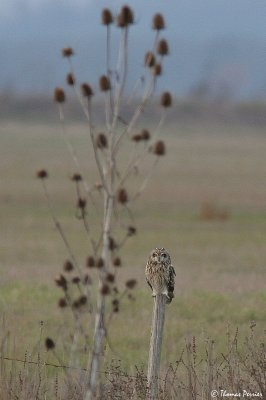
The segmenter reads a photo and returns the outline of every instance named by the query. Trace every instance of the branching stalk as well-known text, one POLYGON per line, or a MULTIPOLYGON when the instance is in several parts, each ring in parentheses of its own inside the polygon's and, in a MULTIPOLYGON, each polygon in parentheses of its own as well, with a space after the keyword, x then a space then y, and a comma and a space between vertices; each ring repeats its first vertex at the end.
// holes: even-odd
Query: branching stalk
POLYGON ((143 192, 146 188, 153 175, 155 171, 155 168, 159 160, 159 159, 157 156, 154 161, 153 165, 150 169, 147 175, 143 181, 140 187, 134 196, 132 197, 131 202, 135 201, 143 192))
POLYGON ((155 84, 155 79, 156 78, 152 77, 143 95, 141 100, 136 109, 130 121, 125 129, 120 135, 117 139, 117 140, 114 146, 114 154, 116 154, 119 148, 119 146, 124 136, 130 134, 136 123, 148 101, 153 92, 155 84))
MULTIPOLYGON (((121 113, 123 106, 126 85, 128 74, 128 49, 129 27, 134 21, 134 15, 129 6, 123 6, 116 23, 121 31, 116 67, 113 72, 111 64, 111 35, 110 26, 114 19, 109 9, 103 9, 102 22, 106 27, 106 76, 100 77, 100 88, 105 97, 103 118, 105 122, 105 133, 97 135, 92 121, 91 102, 92 90, 88 84, 82 84, 80 93, 75 80, 71 58, 73 51, 70 47, 63 49, 63 54, 69 61, 70 72, 72 76, 68 75, 67 82, 73 86, 78 100, 88 123, 88 131, 100 180, 99 186, 95 185, 99 190, 101 211, 98 215, 100 223, 95 230, 91 224, 89 207, 82 196, 83 192, 80 188, 81 177, 73 175, 73 180, 76 181, 77 201, 77 216, 82 222, 91 244, 92 252, 88 257, 86 263, 87 267, 98 267, 98 286, 96 307, 88 309, 91 318, 94 318, 94 329, 89 358, 87 363, 85 383, 83 387, 86 392, 84 400, 91 400, 95 399, 102 356, 104 352, 104 343, 108 342, 108 334, 107 329, 117 308, 110 312, 108 320, 106 316, 106 295, 115 289, 116 275, 111 266, 121 266, 121 261, 117 254, 128 238, 136 232, 134 218, 129 205, 142 194, 152 176, 160 155, 164 155, 164 143, 155 142, 165 119, 165 112, 162 113, 161 118, 151 138, 149 133, 142 131, 138 138, 133 137, 136 143, 123 171, 118 163, 119 155, 124 139, 129 139, 132 145, 130 136, 146 106, 153 96, 156 86, 157 79, 156 72, 146 66, 146 73, 148 77, 143 86, 142 96, 133 111, 129 121, 125 120, 121 113), (151 149, 150 144, 161 145, 153 148, 153 153, 157 156, 136 193, 133 195, 123 187, 135 168, 138 170, 141 163, 151 149), (112 238, 112 231, 115 224, 126 230, 126 234, 119 244, 117 238, 112 238), (130 226, 123 226, 121 219, 121 213, 126 221, 130 220, 130 226), (103 79, 108 79, 108 85, 102 85, 103 79), (124 211, 123 215, 120 206, 124 211), (141 140, 143 145, 139 144, 141 140)), ((76 277, 68 280, 61 274, 62 279, 56 282, 63 288, 65 297, 59 303, 60 307, 69 306, 73 314, 76 327, 71 355, 71 363, 73 365, 79 338, 87 339, 86 325, 81 317, 79 308, 88 302, 90 291, 86 285, 87 297, 81 296, 85 280, 81 281, 76 277), (71 282, 76 285, 75 291, 80 290, 79 297, 73 302, 70 287, 71 282)), ((53 221, 64 243, 73 264, 82 279, 82 272, 76 259, 66 236, 53 210, 45 182, 47 175, 46 170, 40 170, 37 177, 42 178, 43 187, 53 221)), ((65 120, 62 104, 65 100, 64 90, 56 87, 54 99, 59 104, 59 115, 65 144, 77 170, 81 171, 79 160, 65 129, 65 120)), ((97 210, 98 209, 92 187, 84 180, 85 174, 81 174, 84 190, 97 210)), ((132 289, 137 281, 133 280, 126 281, 126 288, 118 300, 121 301, 128 289, 132 289)), ((158 369, 149 371, 149 386, 157 376, 158 369)), ((161 102, 162 107, 168 107, 171 102, 171 96, 167 93, 166 100, 161 102)), ((155 52, 160 32, 158 27, 153 44, 153 51, 155 52)), ((69 265, 64 263, 64 270, 69 273, 74 268, 68 260, 69 265)))

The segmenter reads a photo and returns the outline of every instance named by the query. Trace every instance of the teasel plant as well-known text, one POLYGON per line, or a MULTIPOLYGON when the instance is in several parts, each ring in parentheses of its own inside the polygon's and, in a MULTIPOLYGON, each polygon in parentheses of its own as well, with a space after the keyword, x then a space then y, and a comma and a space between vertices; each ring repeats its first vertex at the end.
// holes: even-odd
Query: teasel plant
POLYGON ((83 224, 90 243, 90 253, 85 263, 85 273, 72 249, 66 233, 55 214, 47 184, 48 172, 44 168, 38 171, 37 176, 41 181, 53 221, 65 245, 69 259, 64 263, 62 272, 55 280, 56 285, 61 289, 63 294, 58 303, 59 308, 69 308, 75 321, 77 334, 73 337, 72 351, 73 355, 78 345, 78 336, 82 334, 89 343, 88 363, 83 391, 86 400, 96 398, 100 366, 105 344, 108 339, 108 327, 114 314, 118 312, 121 300, 126 296, 133 298, 131 291, 137 283, 134 277, 125 282, 124 289, 120 291, 118 280, 118 271, 122 264, 119 252, 128 239, 137 233, 132 206, 141 195, 152 177, 155 166, 160 158, 166 154, 166 147, 164 141, 158 138, 167 115, 167 110, 172 104, 171 92, 166 91, 156 96, 157 82, 162 76, 165 57, 169 55, 168 41, 160 36, 165 27, 164 15, 156 13, 152 20, 152 28, 155 34, 151 46, 143 56, 143 75, 136 83, 131 91, 126 88, 129 74, 129 37, 131 29, 135 23, 134 11, 128 6, 123 6, 115 17, 108 8, 102 10, 101 21, 106 33, 105 57, 106 61, 105 70, 99 78, 98 89, 87 82, 78 85, 73 66, 74 51, 70 46, 62 49, 62 55, 67 61, 68 69, 66 80, 67 86, 72 87, 85 116, 100 182, 96 184, 89 183, 81 166, 76 150, 67 137, 65 125, 65 103, 67 99, 65 88, 57 87, 54 91, 54 100, 58 108, 64 140, 75 168, 72 178, 77 193, 76 215, 83 224), (140 128, 140 120, 145 110, 151 101, 159 103, 158 123, 151 133, 146 127, 140 128), (104 127, 100 133, 91 118, 96 93, 102 93, 104 100, 104 127), (120 30, 120 35, 116 61, 112 57, 116 52, 111 45, 112 31, 115 27, 120 30), (91 229, 88 210, 95 207, 98 217, 99 229, 91 229), (125 117, 123 113, 124 105, 132 102, 132 93, 136 88, 141 92, 125 117), (85 311, 93 327, 93 332, 86 332, 88 324, 84 328, 81 310, 85 311), (92 269, 96 270, 98 283, 96 292, 92 290, 93 285, 91 274, 92 269), (133 192, 130 182, 137 173, 139 180, 139 187, 133 192), (150 156, 150 167, 141 175, 142 162, 150 156), (122 239, 115 238, 116 226, 123 232, 122 239), (124 160, 120 155, 130 149, 124 160), (97 299, 92 298, 97 291, 97 299), (94 232, 99 232, 98 238, 94 232))

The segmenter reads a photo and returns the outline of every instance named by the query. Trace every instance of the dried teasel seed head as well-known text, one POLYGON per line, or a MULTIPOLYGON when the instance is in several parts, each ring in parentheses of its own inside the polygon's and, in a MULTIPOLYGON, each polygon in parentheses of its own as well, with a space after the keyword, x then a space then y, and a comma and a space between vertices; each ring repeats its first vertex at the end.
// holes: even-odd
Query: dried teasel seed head
POLYGON ((83 284, 86 285, 90 285, 92 284, 92 280, 90 276, 87 274, 85 274, 83 280, 83 284))
POLYGON ((131 279, 127 281, 126 282, 125 284, 128 289, 132 289, 136 286, 137 282, 135 279, 131 279))
POLYGON ((80 277, 76 276, 74 278, 73 276, 72 283, 77 284, 81 283, 80 282, 80 277))
POLYGON ((159 64, 155 64, 153 67, 152 72, 154 76, 160 76, 162 73, 162 68, 161 64, 157 63, 159 64))
POLYGON ((64 308, 67 307, 67 303, 65 298, 60 298, 58 301, 58 305, 60 308, 64 308))
POLYGON ((55 282, 57 286, 62 288, 65 292, 67 289, 67 281, 64 275, 62 274, 59 275, 59 276, 55 278, 55 282))
POLYGON ((117 299, 115 299, 112 301, 113 311, 115 313, 119 312, 119 300, 117 299))
POLYGON ((81 295, 78 300, 78 301, 81 306, 86 304, 87 302, 87 297, 85 295, 81 295))
POLYGON ((141 134, 141 136, 142 140, 147 141, 150 139, 150 133, 147 129, 143 129, 140 134, 141 134))
POLYGON ((133 24, 134 20, 134 14, 132 9, 128 6, 123 6, 121 9, 121 14, 124 18, 127 24, 133 24))
POLYGON ((154 144, 153 151, 153 153, 159 156, 161 156, 165 155, 166 149, 165 150, 165 145, 163 141, 160 140, 158 141, 154 144))
POLYGON ((68 73, 66 77, 66 81, 68 85, 73 86, 75 83, 75 78, 73 74, 72 73, 68 73))
POLYGON ((70 260, 66 260, 63 266, 64 271, 69 272, 73 270, 74 268, 74 267, 71 261, 70 260))
POLYGON ((103 133, 99 133, 96 138, 96 144, 99 149, 102 149, 107 148, 108 144, 106 135, 103 133))
POLYGON ((116 267, 120 267, 122 264, 120 257, 118 257, 118 256, 114 258, 113 261, 113 265, 116 267))
POLYGON ((111 84, 109 79, 106 75, 102 75, 99 80, 99 86, 101 91, 106 92, 104 91, 109 91, 111 88, 111 84))
POLYGON ((132 236, 136 234, 137 230, 136 227, 132 226, 128 226, 127 233, 128 236, 132 236))
POLYGON ((99 259, 98 257, 96 264, 97 268, 103 268, 104 266, 104 261, 102 257, 100 257, 99 259))
POLYGON ((74 173, 71 179, 73 181, 78 182, 82 181, 82 176, 78 173, 74 173))
POLYGON ((128 195, 125 189, 123 188, 122 188, 117 191, 117 201, 122 204, 126 204, 128 201, 128 195))
POLYGON ((155 30, 161 30, 165 29, 165 23, 163 15, 159 13, 156 13, 153 18, 152 23, 152 28, 155 30))
POLYGON ((132 141, 139 142, 143 139, 142 138, 141 134, 134 134, 132 137, 132 141))
POLYGON ((86 97, 90 98, 94 94, 92 89, 90 85, 86 83, 84 83, 80 85, 80 89, 83 96, 86 97))
POLYGON ((110 294, 110 288, 108 284, 103 284, 101 289, 101 293, 102 295, 106 295, 110 294))
POLYGON ((112 302, 113 307, 114 306, 118 306, 119 304, 119 300, 118 299, 114 299, 112 302))
POLYGON ((161 39, 158 43, 157 48, 157 53, 162 56, 168 55, 169 53, 169 48, 168 43, 165 39, 161 39))
POLYGON ((117 26, 121 28, 124 28, 128 26, 129 25, 134 23, 134 14, 132 10, 129 6, 123 6, 121 9, 119 14, 117 18, 117 26))
POLYGON ((63 48, 62 51, 62 56, 65 57, 70 57, 74 55, 74 52, 72 48, 70 47, 65 47, 67 48, 63 48))
POLYGON ((46 350, 51 350, 55 348, 55 344, 53 340, 51 338, 47 337, 45 340, 45 344, 46 350))
POLYGON ((86 199, 80 198, 78 198, 77 203, 77 208, 81 208, 79 209, 84 210, 86 207, 86 199))
POLYGON ((150 51, 145 54, 144 64, 146 67, 150 67, 150 68, 154 66, 156 62, 156 59, 154 54, 150 51))
POLYGON ((113 237, 110 236, 109 239, 109 250, 114 251, 116 249, 117 249, 118 246, 116 242, 113 237))
POLYGON ((111 11, 108 9, 106 8, 102 10, 101 18, 102 20, 102 24, 105 25, 110 25, 113 21, 113 17, 111 11))
POLYGON ((54 91, 54 101, 58 103, 64 103, 66 99, 65 93, 63 89, 59 87, 56 87, 54 91))
POLYGON ((107 277, 105 278, 107 282, 112 283, 114 283, 115 279, 115 275, 111 273, 109 273, 105 276, 107 277))
POLYGON ((42 169, 38 171, 37 172, 36 174, 37 178, 42 179, 44 179, 48 177, 48 174, 46 170, 42 169))
POLYGON ((88 257, 86 261, 86 265, 88 268, 92 268, 95 267, 95 260, 93 256, 88 256, 88 257))
POLYGON ((161 106, 166 107, 164 108, 171 107, 172 103, 172 97, 170 93, 171 92, 164 92, 161 96, 160 102, 161 106))
POLYGON ((87 297, 84 295, 82 295, 72 303, 73 308, 76 308, 77 309, 81 307, 87 303, 87 297))

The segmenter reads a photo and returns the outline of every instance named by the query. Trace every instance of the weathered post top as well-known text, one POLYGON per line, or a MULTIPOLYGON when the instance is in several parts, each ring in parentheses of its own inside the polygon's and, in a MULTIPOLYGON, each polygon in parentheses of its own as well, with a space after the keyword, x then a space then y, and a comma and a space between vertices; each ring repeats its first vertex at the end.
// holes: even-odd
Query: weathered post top
POLYGON ((171 259, 169 253, 163 248, 156 248, 151 253, 147 263, 145 272, 147 281, 152 290, 152 295, 154 299, 153 316, 151 332, 150 346, 147 377, 148 381, 147 395, 147 399, 152 400, 156 399, 158 391, 158 382, 163 332, 165 313, 165 304, 170 304, 174 296, 174 283, 175 271, 171 263, 171 259))

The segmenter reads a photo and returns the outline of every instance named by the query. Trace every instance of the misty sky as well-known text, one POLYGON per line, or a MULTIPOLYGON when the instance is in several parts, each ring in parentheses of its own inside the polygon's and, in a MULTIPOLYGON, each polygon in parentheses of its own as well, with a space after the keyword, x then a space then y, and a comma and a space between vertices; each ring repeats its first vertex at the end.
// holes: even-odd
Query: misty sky
MULTIPOLYGON (((172 62, 168 62, 169 71, 166 85, 172 83, 174 74, 178 72, 177 90, 186 90, 195 81, 204 75, 203 69, 207 66, 210 70, 227 68, 234 75, 243 64, 242 79, 254 88, 263 83, 262 66, 266 72, 265 46, 266 42, 266 0, 134 0, 126 2, 135 9, 136 25, 132 28, 133 72, 137 73, 141 63, 134 60, 138 48, 142 54, 149 45, 151 38, 150 26, 152 15, 158 11, 163 13, 167 22, 167 30, 163 35, 170 39, 172 62), (220 68, 219 63, 226 65, 220 68)), ((95 80, 101 58, 100 47, 104 40, 104 31, 99 22, 102 7, 110 7, 114 14, 125 1, 118 0, 0 0, 0 40, 1 60, 0 87, 17 86, 23 89, 37 88, 41 90, 50 89, 59 80, 62 73, 62 60, 60 60, 60 48, 71 44, 76 50, 78 58, 77 63, 78 72, 85 78, 87 71, 85 66, 90 65, 90 75, 95 80), (45 76, 42 82, 38 82, 36 69, 45 76), (90 55, 88 48, 94 48, 94 57, 90 55), (24 72, 24 81, 20 78, 24 72)))
MULTIPOLYGON (((141 21, 146 19, 145 16, 149 16, 153 10, 163 11, 167 17, 168 25, 175 33, 193 37, 196 34, 203 38, 212 35, 223 34, 246 35, 246 34, 260 36, 266 34, 265 21, 266 23, 266 0, 154 0, 135 0, 128 2, 135 10, 137 18, 141 21)), ((22 18, 33 18, 33 16, 39 21, 50 25, 49 20, 51 17, 51 22, 60 16, 60 12, 64 16, 73 13, 73 18, 85 16, 90 19, 89 23, 96 27, 99 17, 99 12, 103 6, 108 6, 115 12, 125 2, 118 0, 109 0, 109 1, 97 0, 1 0, 0 5, 0 17, 5 24, 7 18, 11 23, 21 21, 22 23, 22 18)), ((33 20, 28 20, 27 23, 34 24, 33 20)), ((27 31, 27 25, 23 27, 27 31)))

